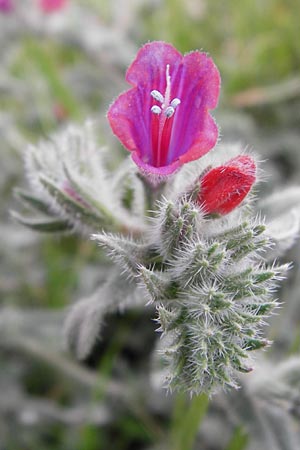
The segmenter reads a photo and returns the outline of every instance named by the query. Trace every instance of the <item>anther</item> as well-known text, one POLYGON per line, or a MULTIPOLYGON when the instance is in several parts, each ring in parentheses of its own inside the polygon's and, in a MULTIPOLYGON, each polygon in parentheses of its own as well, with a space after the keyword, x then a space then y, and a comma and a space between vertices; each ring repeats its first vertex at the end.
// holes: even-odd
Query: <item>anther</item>
POLYGON ((162 94, 157 90, 152 90, 151 92, 151 96, 156 100, 160 102, 162 104, 164 102, 164 98, 162 94))
POLYGON ((154 104, 151 108, 151 112, 158 115, 163 112, 165 117, 168 118, 172 117, 177 107, 181 102, 179 98, 175 97, 170 103, 171 80, 170 72, 170 68, 169 63, 166 67, 166 84, 165 95, 163 96, 160 91, 155 89, 150 92, 150 95, 157 101, 162 105, 160 106, 154 104))
POLYGON ((153 105, 151 108, 151 112, 155 114, 161 114, 162 110, 161 109, 158 105, 153 105))
POLYGON ((181 102, 179 98, 175 98, 171 101, 170 106, 171 106, 175 109, 181 102))
POLYGON ((170 106, 168 106, 168 107, 164 109, 164 115, 168 118, 172 117, 175 111, 174 107, 170 106))

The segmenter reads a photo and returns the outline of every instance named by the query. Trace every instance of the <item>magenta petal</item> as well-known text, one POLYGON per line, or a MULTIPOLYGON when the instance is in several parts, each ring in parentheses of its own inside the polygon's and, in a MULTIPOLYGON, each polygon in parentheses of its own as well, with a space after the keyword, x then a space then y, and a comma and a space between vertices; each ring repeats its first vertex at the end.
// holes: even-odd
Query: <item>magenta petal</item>
POLYGON ((165 176, 175 171, 183 163, 197 159, 209 151, 216 143, 218 136, 218 129, 208 110, 216 108, 220 87, 220 78, 219 73, 211 58, 203 53, 196 51, 183 56, 171 45, 163 42, 153 42, 143 46, 138 53, 136 58, 127 71, 126 80, 134 87, 120 95, 110 107, 108 113, 108 119, 114 133, 126 148, 133 153, 133 159, 143 172, 165 176), (174 98, 181 100, 175 107, 170 119, 165 113, 174 98), (164 100, 156 100, 150 95, 153 90, 159 91, 164 100), (158 115, 154 114, 151 109, 154 104, 158 111, 158 115))
MULTIPOLYGON (((138 151, 143 149, 143 153, 147 153, 147 149, 149 145, 149 132, 146 126, 146 123, 144 115, 144 106, 139 94, 138 88, 134 88, 120 95, 110 107, 108 113, 108 118, 111 127, 114 133, 120 140, 125 147, 130 151, 138 151)), ((150 101, 149 103, 149 109, 150 107, 150 101)))
POLYGON ((148 174, 152 174, 153 176, 152 178, 153 184, 156 184, 156 181, 172 174, 178 170, 180 166, 181 165, 179 160, 176 161, 166 166, 159 167, 155 167, 151 165, 146 163, 141 159, 137 153, 138 152, 134 152, 132 155, 133 160, 141 170, 143 173, 148 174))
POLYGON ((108 119, 114 133, 129 151, 137 151, 144 162, 151 163, 151 138, 150 134, 151 120, 151 106, 153 102, 150 92, 154 89, 164 92, 166 85, 166 67, 169 63, 171 67, 175 67, 179 65, 183 57, 172 45, 161 42, 153 42, 143 46, 138 53, 135 59, 127 71, 126 75, 126 79, 134 88, 120 95, 108 110, 108 119))
POLYGON ((198 159, 204 155, 215 146, 218 138, 218 128, 213 118, 207 113, 202 116, 202 129, 199 129, 195 138, 194 141, 186 152, 181 154, 179 157, 181 164, 193 161, 198 159))
POLYGON ((165 80, 166 66, 168 63, 171 68, 175 68, 182 62, 182 54, 175 49, 172 45, 160 41, 156 41, 144 45, 139 51, 135 59, 127 71, 126 75, 126 79, 132 86, 138 86, 147 90, 145 93, 147 96, 151 93, 148 90, 157 89, 157 90, 164 91, 166 84, 165 80))
POLYGON ((220 88, 220 76, 218 70, 212 60, 204 53, 197 51, 184 55, 181 67, 174 82, 174 89, 176 89, 176 96, 181 99, 181 104, 176 113, 173 128, 174 129, 169 151, 169 161, 179 157, 182 162, 188 162, 199 158, 209 151, 216 143, 218 136, 218 129, 213 119, 209 114, 209 110, 217 106, 220 88))

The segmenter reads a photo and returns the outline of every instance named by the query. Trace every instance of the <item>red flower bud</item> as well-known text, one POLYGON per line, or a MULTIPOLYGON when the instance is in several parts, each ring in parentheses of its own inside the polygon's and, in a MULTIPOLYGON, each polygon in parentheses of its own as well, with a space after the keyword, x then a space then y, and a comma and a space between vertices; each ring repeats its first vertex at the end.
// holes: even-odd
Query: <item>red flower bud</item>
POLYGON ((208 214, 217 214, 224 215, 230 212, 241 203, 250 190, 256 179, 256 166, 254 161, 250 156, 244 155, 239 155, 221 166, 215 168, 206 173, 200 180, 200 191, 197 198, 197 203, 200 204, 204 212, 208 214))
POLYGON ((67 2, 67 0, 39 0, 39 6, 42 11, 47 14, 49 14, 59 10, 65 7, 67 2))

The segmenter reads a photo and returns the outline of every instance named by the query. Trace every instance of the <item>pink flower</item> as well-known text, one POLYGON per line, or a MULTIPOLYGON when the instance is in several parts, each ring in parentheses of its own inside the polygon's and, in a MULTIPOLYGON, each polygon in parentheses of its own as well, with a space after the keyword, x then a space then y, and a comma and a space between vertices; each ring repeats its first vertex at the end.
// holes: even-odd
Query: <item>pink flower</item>
POLYGON ((9 13, 13 11, 14 7, 13 1, 11 0, 0 0, 0 12, 3 13, 9 13))
POLYGON ((241 203, 248 193, 256 179, 256 166, 254 160, 249 156, 243 155, 239 155, 226 163, 207 172, 200 180, 200 191, 196 202, 201 205, 203 211, 208 214, 217 214, 224 215, 230 212, 241 203))
POLYGON ((39 2, 39 6, 42 11, 46 13, 51 13, 61 9, 66 6, 67 0, 38 0, 39 2))
POLYGON ((218 70, 210 57, 198 51, 194 51, 184 56, 171 45, 163 42, 158 41, 144 45, 139 51, 136 58, 128 69, 126 75, 126 79, 133 87, 119 96, 110 107, 108 113, 108 119, 114 133, 125 147, 132 153, 132 158, 142 171, 150 175, 166 176, 172 173, 185 163, 198 159, 215 146, 218 136, 218 127, 208 111, 215 108, 218 101, 220 86, 220 76, 218 70))

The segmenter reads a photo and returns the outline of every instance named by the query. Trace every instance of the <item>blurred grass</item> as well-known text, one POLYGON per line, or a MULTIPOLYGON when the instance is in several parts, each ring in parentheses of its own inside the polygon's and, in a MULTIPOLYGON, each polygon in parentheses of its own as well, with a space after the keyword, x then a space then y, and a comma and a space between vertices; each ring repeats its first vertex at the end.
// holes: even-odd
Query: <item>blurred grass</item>
POLYGON ((66 115, 71 119, 83 119, 83 112, 73 93, 61 77, 59 68, 61 65, 61 61, 65 63, 73 63, 72 51, 69 55, 67 52, 61 52, 59 48, 55 53, 52 47, 44 43, 44 45, 32 39, 27 39, 25 42, 25 57, 31 61, 31 65, 35 65, 44 79, 49 88, 50 93, 56 102, 61 105, 64 110, 66 115))
MULTIPOLYGON (((266 86, 300 75, 300 29, 299 24, 300 0, 245 0, 241 2, 230 0, 223 2, 216 0, 166 0, 145 2, 138 11, 138 16, 132 18, 132 27, 129 31, 130 36, 138 45, 146 41, 163 39, 170 42, 183 52, 199 48, 211 54, 222 74, 224 100, 234 94, 251 87, 266 86)), ((67 120, 82 120, 99 109, 89 97, 85 100, 77 95, 67 81, 66 72, 76 66, 77 62, 91 62, 78 48, 30 36, 22 41, 11 68, 11 75, 29 86, 30 97, 25 100, 4 95, 0 100, 1 109, 11 111, 19 127, 30 139, 37 140, 67 120), (56 104, 60 109, 55 111, 56 104)), ((85 264, 92 259, 99 250, 75 238, 63 238, 58 241, 44 237, 39 253, 45 276, 43 285, 30 285, 22 298, 25 306, 32 305, 47 308, 60 308, 69 304, 76 292, 80 273, 85 264)), ((29 439, 23 449, 56 450, 99 450, 144 448, 155 442, 155 433, 148 430, 143 418, 123 411, 110 429, 84 423, 76 433, 77 440, 74 445, 65 444, 68 431, 57 425, 50 426, 33 441, 29 439)), ((200 424, 207 410, 208 400, 206 396, 195 397, 190 404, 184 396, 178 396, 175 401, 174 415, 170 423, 163 421, 161 425, 165 438, 170 440, 172 450, 187 450, 192 448, 200 424)), ((31 392, 40 395, 53 395, 47 389, 50 384, 58 396, 65 385, 54 375, 52 385, 41 368, 32 363, 32 370, 27 373, 26 384, 31 392)), ((112 375, 115 362, 120 355, 125 338, 121 327, 112 338, 97 368, 108 380, 112 375)), ((79 4, 99 14, 99 26, 103 23, 109 26, 113 21, 115 2, 107 0, 90 0, 79 4)), ((243 429, 237 426, 225 450, 242 450, 246 448, 248 439, 243 429)), ((7 449, 17 450, 19 443, 13 435, 7 449)), ((90 402, 102 401, 105 392, 96 392, 90 402)), ((298 335, 293 350, 298 350, 300 340, 298 335)), ((99 63, 95 71, 106 70, 99 63)), ((156 436, 158 443, 162 436, 156 436)))
POLYGON ((199 1, 166 0, 158 7, 150 12, 146 25, 145 39, 163 39, 171 42, 184 52, 199 48, 210 53, 216 62, 221 72, 225 91, 231 93, 250 87, 264 85, 275 82, 299 72, 300 66, 300 30, 299 26, 300 6, 300 0, 266 0, 262 1, 252 0, 246 0, 239 2, 232 0, 221 2, 217 0, 199 1))

